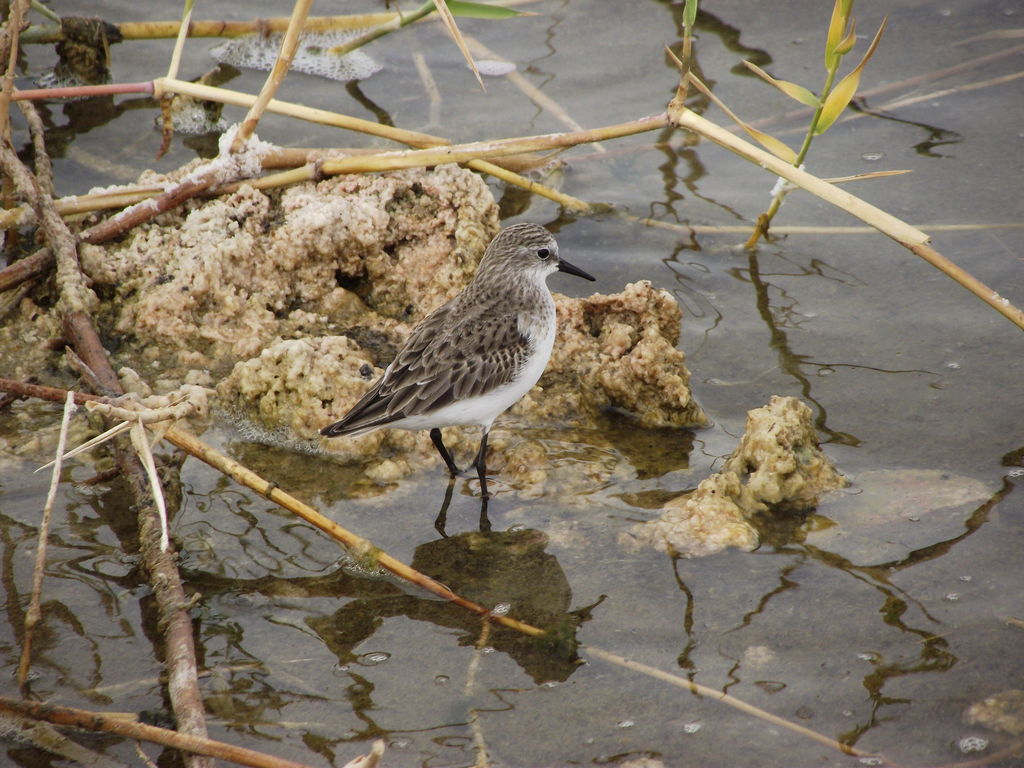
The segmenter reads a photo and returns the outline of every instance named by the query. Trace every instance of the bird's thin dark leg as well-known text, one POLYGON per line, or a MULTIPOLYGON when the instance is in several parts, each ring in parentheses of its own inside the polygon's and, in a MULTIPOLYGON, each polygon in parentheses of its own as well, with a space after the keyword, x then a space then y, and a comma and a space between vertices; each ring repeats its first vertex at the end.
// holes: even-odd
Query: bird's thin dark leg
POLYGON ((489 496, 485 495, 481 499, 480 507, 479 528, 480 532, 489 533, 492 529, 491 524, 487 513, 488 507, 488 500, 489 496))
POLYGON ((455 464, 451 455, 443 443, 441 429, 439 428, 432 428, 429 433, 431 439, 434 445, 437 449, 446 465, 451 475, 455 476, 459 475, 460 471, 455 464))
POLYGON ((442 506, 435 520, 434 525, 435 528, 444 539, 448 537, 445 530, 448 510, 452 500, 455 478, 453 474, 449 479, 442 506))
POLYGON ((485 428, 482 435, 479 450, 471 466, 476 468, 481 487, 481 494, 483 499, 488 499, 490 495, 487 490, 486 471, 486 457, 488 430, 485 428))

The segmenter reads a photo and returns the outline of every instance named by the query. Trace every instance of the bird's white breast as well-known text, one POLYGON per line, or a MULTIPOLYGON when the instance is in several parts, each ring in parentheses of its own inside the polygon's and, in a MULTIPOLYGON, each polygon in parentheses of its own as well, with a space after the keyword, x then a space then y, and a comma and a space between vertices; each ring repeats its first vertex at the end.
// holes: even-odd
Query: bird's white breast
POLYGON ((532 316, 524 315, 519 318, 520 331, 531 341, 531 352, 515 379, 484 394, 452 403, 429 413, 411 416, 388 425, 393 428, 416 429, 463 425, 480 425, 488 429, 495 418, 522 398, 537 382, 545 370, 553 348, 556 327, 554 303, 549 293, 545 292, 547 301, 541 314, 532 316))

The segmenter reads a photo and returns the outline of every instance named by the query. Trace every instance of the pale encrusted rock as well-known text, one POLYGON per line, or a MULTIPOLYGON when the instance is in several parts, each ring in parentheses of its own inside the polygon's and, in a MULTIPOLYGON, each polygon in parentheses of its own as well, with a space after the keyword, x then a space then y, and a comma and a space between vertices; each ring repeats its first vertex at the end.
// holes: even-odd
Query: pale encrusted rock
POLYGON ((99 291, 110 296, 100 315, 125 341, 119 355, 136 367, 156 362, 162 369, 227 369, 236 361, 255 355, 278 335, 321 335, 330 323, 364 323, 368 307, 390 319, 414 320, 456 293, 468 281, 488 241, 498 229, 497 208, 483 178, 456 166, 443 166, 432 171, 410 170, 375 176, 341 176, 318 182, 295 185, 281 192, 262 192, 245 185, 226 197, 190 201, 178 212, 164 214, 132 230, 121 242, 100 246, 82 245, 82 267, 99 291))
POLYGON ((608 295, 596 294, 580 300, 556 295, 558 335, 549 365, 539 384, 513 411, 530 411, 549 421, 574 422, 593 416, 606 407, 620 408, 637 417, 644 427, 685 426, 704 426, 708 419, 692 397, 684 353, 676 347, 679 338, 681 314, 677 301, 666 291, 654 288, 647 280, 626 285, 622 292, 608 295))
POLYGON ((745 432, 737 448, 726 462, 722 471, 705 479, 694 492, 672 499, 664 505, 662 515, 655 520, 634 526, 620 535, 621 545, 634 550, 644 546, 688 556, 709 555, 731 546, 749 551, 759 546, 760 536, 752 522, 760 515, 807 510, 815 506, 821 494, 844 486, 846 481, 821 450, 812 421, 810 408, 796 398, 773 396, 768 405, 748 412, 745 432))
POLYGON ((732 472, 742 479, 742 489, 738 503, 748 516, 771 509, 778 511, 803 511, 814 507, 822 493, 843 487, 847 482, 822 451, 813 425, 811 408, 797 398, 773 396, 766 406, 748 412, 745 429, 739 445, 727 461, 723 471, 732 472))

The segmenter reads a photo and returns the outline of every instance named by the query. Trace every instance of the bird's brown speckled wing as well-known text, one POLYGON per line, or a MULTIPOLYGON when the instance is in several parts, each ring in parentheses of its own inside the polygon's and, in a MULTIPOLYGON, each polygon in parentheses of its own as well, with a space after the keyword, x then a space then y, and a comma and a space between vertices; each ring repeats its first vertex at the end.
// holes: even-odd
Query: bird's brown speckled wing
POLYGON ((494 303, 455 306, 456 300, 442 306, 418 325, 385 373, 342 420, 324 429, 322 433, 329 436, 360 434, 402 419, 443 407, 457 401, 480 395, 515 379, 530 352, 530 341, 520 330, 516 315, 496 312, 494 303))

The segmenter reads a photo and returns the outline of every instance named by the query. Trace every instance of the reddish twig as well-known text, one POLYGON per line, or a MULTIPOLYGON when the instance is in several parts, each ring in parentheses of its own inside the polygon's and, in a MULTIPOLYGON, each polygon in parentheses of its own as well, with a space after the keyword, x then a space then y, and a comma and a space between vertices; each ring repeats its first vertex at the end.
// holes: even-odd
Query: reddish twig
POLYGON ((255 768, 309 768, 303 764, 204 737, 192 735, 118 718, 105 717, 102 713, 26 700, 18 700, 0 696, 0 711, 64 726, 68 726, 95 732, 111 733, 122 737, 156 743, 197 755, 220 759, 255 768))
POLYGON ((48 248, 43 248, 29 256, 14 263, 0 271, 0 292, 13 288, 25 281, 47 273, 53 268, 55 261, 53 254, 48 248))
POLYGON ((153 81, 145 81, 133 83, 120 83, 100 85, 87 85, 52 88, 15 90, 13 94, 13 101, 67 98, 82 98, 102 95, 133 94, 152 95, 154 91, 153 81))
POLYGON ((29 605, 25 616, 21 655, 18 668, 18 683, 23 695, 26 695, 26 688, 31 662, 31 648, 35 628, 41 617, 41 594, 46 562, 46 553, 53 507, 59 482, 70 419, 76 407, 73 394, 69 392, 65 399, 65 406, 50 484, 40 523, 35 563, 33 571, 33 582, 29 605))

